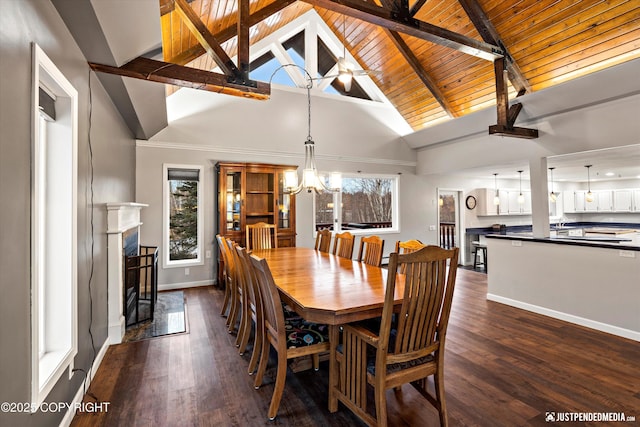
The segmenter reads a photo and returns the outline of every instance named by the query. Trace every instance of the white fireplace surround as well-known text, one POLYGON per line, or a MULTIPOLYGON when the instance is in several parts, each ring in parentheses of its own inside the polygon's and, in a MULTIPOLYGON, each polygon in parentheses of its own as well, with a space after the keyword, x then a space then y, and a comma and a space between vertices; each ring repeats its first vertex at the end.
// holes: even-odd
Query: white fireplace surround
POLYGON ((140 210, 149 205, 139 203, 128 202, 124 203, 106 203, 107 212, 108 260, 108 293, 109 339, 110 344, 116 344, 121 343, 125 332, 125 320, 123 312, 123 290, 124 286, 123 267, 123 233, 134 228, 138 228, 139 237, 141 224, 140 217, 140 210))

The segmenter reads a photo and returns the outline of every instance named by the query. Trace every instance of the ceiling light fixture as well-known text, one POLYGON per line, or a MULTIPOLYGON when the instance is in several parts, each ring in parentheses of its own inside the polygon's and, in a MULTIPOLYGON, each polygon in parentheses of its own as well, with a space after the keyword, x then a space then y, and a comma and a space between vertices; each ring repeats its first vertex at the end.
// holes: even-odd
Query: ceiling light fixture
POLYGON ((593 202, 594 199, 593 194, 590 189, 590 168, 593 166, 591 165, 585 165, 586 169, 587 167, 588 177, 588 192, 586 193, 585 200, 588 202, 593 202))
POLYGON ((347 61, 346 56, 346 18, 343 14, 343 56, 338 59, 338 79, 344 86, 345 91, 348 92, 350 91, 352 85, 353 75, 353 65, 347 61))
POLYGON ((553 203, 555 203, 557 199, 557 195, 554 191, 554 187, 553 170, 556 168, 554 167, 550 167, 549 170, 550 170, 551 178, 551 191, 549 197, 550 201, 553 203))
POLYGON ((317 171, 315 159, 315 152, 314 148, 315 144, 311 136, 311 96, 310 92, 313 85, 313 80, 307 70, 295 64, 284 64, 277 68, 272 74, 268 84, 270 84, 276 72, 285 67, 293 66, 301 69, 304 73, 306 82, 308 115, 308 136, 304 143, 305 151, 305 162, 302 176, 302 180, 299 184, 297 171, 293 170, 285 171, 285 192, 289 194, 297 194, 304 189, 309 193, 313 191, 317 194, 324 192, 339 192, 341 188, 341 175, 336 172, 331 174, 329 186, 325 185, 324 178, 319 175, 317 171))
POLYGON ((494 173, 494 182, 495 190, 494 201, 494 205, 498 205, 500 204, 500 200, 498 191, 497 182, 497 177, 498 173, 494 173))
POLYGON ((517 171, 519 174, 519 193, 518 198, 517 200, 519 204, 524 204, 525 200, 524 196, 522 192, 522 176, 523 170, 519 170, 517 171))

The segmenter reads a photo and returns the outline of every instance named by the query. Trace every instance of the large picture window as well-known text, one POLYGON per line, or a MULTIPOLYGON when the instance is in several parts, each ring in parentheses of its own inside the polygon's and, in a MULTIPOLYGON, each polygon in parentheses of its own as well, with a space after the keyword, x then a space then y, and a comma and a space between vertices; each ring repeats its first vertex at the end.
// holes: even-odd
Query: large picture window
POLYGON ((385 230, 398 231, 398 202, 397 198, 398 188, 398 177, 383 175, 343 175, 342 180, 342 191, 338 193, 323 193, 315 196, 315 224, 316 230, 327 228, 337 231, 349 230, 356 233, 358 230, 369 231, 373 229, 377 231, 385 230))
POLYGON ((202 264, 202 211, 201 207, 202 191, 202 167, 196 166, 164 165, 165 184, 164 188, 165 218, 164 265, 168 267, 202 264))

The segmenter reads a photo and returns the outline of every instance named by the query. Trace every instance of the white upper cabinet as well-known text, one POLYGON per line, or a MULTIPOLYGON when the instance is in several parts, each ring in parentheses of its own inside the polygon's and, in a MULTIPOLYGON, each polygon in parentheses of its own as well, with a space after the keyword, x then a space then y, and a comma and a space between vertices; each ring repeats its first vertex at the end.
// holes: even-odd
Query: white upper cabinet
MULTIPOLYGON (((613 201, 614 211, 619 212, 630 212, 634 210, 633 201, 633 196, 634 190, 630 189, 621 189, 613 191, 613 201)), ((640 190, 635 190, 636 192, 640 192, 640 190)), ((636 204, 640 202, 639 200, 636 204)))

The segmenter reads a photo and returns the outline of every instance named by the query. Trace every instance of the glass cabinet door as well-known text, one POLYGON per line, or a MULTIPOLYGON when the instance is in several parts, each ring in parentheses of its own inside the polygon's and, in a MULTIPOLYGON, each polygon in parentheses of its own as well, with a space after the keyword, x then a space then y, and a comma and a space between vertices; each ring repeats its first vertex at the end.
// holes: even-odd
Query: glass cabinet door
POLYGON ((286 229, 290 229, 292 226, 291 222, 293 205, 292 207, 292 196, 286 192, 285 185, 285 173, 281 171, 277 173, 278 179, 278 230, 286 229))
POLYGON ((241 179, 242 175, 240 171, 228 171, 225 176, 226 182, 226 231, 241 231, 241 223, 243 203, 241 192, 241 179))

